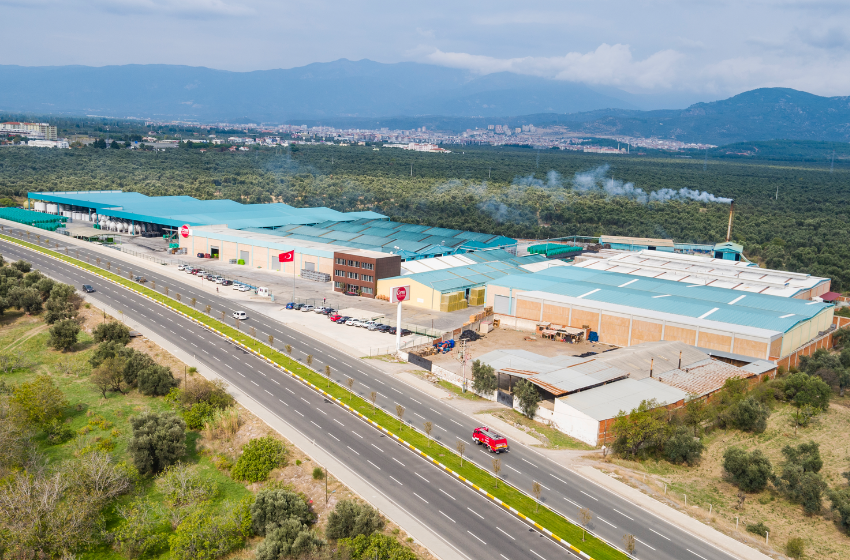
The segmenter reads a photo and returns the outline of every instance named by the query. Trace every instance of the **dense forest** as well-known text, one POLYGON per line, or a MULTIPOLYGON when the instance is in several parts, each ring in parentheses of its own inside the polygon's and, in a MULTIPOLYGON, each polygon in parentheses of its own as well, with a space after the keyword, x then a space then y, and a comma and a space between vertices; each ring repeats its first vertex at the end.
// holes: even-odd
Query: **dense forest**
POLYGON ((744 244, 747 256, 769 267, 832 277, 834 289, 850 291, 850 167, 844 161, 796 162, 741 160, 715 157, 686 159, 673 154, 637 155, 603 155, 522 148, 454 147, 451 154, 418 153, 386 148, 302 145, 237 153, 180 148, 166 152, 143 152, 120 149, 49 150, 7 146, 0 149, 0 196, 25 197, 28 191, 124 189, 151 195, 188 195, 204 199, 226 198, 248 203, 284 202, 296 206, 326 206, 344 211, 371 209, 402 221, 530 238, 610 234, 672 238, 681 242, 717 242, 725 239, 729 206, 700 193, 735 199, 734 241, 744 244))

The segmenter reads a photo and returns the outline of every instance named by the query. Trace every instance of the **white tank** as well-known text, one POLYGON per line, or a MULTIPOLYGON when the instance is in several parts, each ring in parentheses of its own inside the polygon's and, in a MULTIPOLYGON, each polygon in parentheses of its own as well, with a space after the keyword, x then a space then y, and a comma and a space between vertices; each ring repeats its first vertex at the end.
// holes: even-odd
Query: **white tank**
POLYGON ((47 208, 47 206, 45 202, 41 201, 36 201, 35 204, 35 210, 41 212, 46 212, 47 208))
POLYGON ((58 214, 58 205, 54 203, 46 203, 46 209, 47 213, 54 214, 58 214))
POLYGON ((94 213, 92 213, 91 216, 91 221, 97 222, 99 221, 99 217, 98 214, 94 213))
POLYGON ((138 235, 142 232, 141 226, 140 225, 136 225, 135 228, 135 234, 138 235))

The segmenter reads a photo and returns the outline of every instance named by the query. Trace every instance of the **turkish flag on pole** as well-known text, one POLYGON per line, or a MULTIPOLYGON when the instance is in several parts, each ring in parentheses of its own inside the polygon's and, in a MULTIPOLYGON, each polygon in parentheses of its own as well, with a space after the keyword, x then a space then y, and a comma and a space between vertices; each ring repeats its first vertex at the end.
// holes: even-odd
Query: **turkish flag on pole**
POLYGON ((293 262, 294 260, 294 250, 288 252, 282 253, 279 254, 279 262, 293 262))

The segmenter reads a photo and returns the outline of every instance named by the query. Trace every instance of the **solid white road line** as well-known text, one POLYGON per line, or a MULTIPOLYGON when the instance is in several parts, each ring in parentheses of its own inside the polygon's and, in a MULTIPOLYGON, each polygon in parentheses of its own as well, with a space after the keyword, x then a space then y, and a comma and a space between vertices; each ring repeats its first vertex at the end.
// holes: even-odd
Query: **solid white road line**
POLYGON ((667 540, 670 541, 671 539, 656 531, 648 527, 646 528, 650 530, 650 531, 667 540))
POLYGON ((486 542, 485 542, 476 535, 471 532, 472 531, 467 530, 468 533, 478 540, 483 544, 486 545, 486 542))
POLYGON ((623 516, 633 521, 635 520, 631 517, 625 514, 614 508, 612 508, 613 510, 614 511, 623 516))

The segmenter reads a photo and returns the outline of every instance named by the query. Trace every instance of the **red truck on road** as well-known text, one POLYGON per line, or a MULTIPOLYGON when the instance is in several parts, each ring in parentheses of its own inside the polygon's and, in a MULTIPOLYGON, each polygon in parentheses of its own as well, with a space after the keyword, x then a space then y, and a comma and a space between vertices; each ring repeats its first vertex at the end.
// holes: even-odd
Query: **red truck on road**
POLYGON ((485 426, 482 426, 475 429, 473 433, 473 441, 478 445, 482 444, 488 447, 490 452, 499 453, 509 450, 508 444, 506 438, 485 426))

